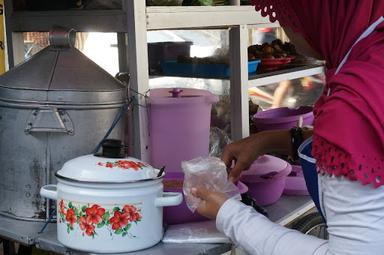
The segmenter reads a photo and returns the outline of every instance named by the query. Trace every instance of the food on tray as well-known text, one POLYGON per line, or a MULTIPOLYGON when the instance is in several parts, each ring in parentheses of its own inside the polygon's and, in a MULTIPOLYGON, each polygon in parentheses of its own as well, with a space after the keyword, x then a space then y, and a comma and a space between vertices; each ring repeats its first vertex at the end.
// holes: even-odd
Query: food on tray
POLYGON ((296 56, 297 54, 296 50, 294 45, 288 42, 283 43, 280 39, 275 39, 277 40, 272 41, 272 43, 265 43, 261 45, 252 45, 248 47, 248 60, 263 59, 288 58, 287 57, 291 58, 291 56, 296 56))
POLYGON ((261 71, 270 71, 277 70, 281 68, 287 64, 293 61, 298 55, 294 45, 288 42, 283 43, 280 39, 276 39, 270 43, 265 43, 261 45, 252 45, 248 47, 248 60, 254 60, 261 59, 261 71))

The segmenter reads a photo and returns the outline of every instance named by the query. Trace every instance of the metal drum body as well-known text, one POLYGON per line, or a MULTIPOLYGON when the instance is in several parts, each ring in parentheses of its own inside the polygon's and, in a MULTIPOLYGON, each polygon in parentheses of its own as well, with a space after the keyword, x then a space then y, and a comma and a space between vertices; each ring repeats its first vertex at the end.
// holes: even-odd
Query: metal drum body
MULTIPOLYGON (((0 214, 26 220, 44 220, 48 218, 51 206, 39 194, 40 188, 47 184, 56 182, 54 175, 55 171, 59 170, 66 161, 79 156, 91 153, 107 132, 116 116, 126 101, 126 88, 120 83, 77 50, 71 47, 58 47, 50 46, 37 54, 29 60, 6 73, 0 77, 0 214)), ((116 126, 109 137, 124 140, 124 119, 116 126)))

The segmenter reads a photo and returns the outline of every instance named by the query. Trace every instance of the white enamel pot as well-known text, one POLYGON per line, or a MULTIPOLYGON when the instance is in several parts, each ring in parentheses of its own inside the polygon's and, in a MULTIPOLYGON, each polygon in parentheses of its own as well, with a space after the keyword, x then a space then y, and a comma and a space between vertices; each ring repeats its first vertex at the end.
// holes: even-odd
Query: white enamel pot
POLYGON ((57 200, 57 231, 58 239, 63 245, 76 250, 99 253, 109 253, 130 252, 150 247, 156 244, 163 238, 163 207, 179 205, 182 201, 182 193, 163 192, 162 177, 148 175, 148 171, 156 175, 159 171, 133 158, 117 159, 104 158, 87 155, 67 162, 59 172, 55 173, 59 184, 42 186, 40 193, 42 197, 57 200), (143 176, 138 176, 139 171, 144 172, 143 176), (134 168, 130 167, 132 162, 134 168))

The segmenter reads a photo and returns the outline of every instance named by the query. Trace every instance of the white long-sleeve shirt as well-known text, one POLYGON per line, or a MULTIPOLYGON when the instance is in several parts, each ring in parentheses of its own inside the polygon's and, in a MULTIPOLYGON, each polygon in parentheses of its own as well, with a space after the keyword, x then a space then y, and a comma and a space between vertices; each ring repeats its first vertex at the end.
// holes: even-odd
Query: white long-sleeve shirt
POLYGON ((216 221, 217 228, 248 253, 254 255, 362 255, 384 255, 384 186, 376 189, 369 185, 364 186, 357 182, 352 182, 342 177, 319 176, 319 193, 322 210, 327 220, 329 236, 328 241, 304 234, 284 227, 272 222, 251 208, 233 199, 227 200, 220 209, 216 221))

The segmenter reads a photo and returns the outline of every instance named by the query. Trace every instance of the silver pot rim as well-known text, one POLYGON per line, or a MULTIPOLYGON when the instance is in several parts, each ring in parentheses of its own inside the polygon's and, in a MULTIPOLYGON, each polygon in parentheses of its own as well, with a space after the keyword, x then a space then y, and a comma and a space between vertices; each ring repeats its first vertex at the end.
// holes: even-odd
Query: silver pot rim
POLYGON ((163 179, 164 175, 165 177, 165 172, 160 176, 159 177, 143 179, 138 180, 126 181, 120 181, 122 182, 114 181, 86 181, 75 179, 68 177, 60 175, 57 171, 55 174, 55 175, 58 179, 62 179, 62 180, 76 183, 87 184, 96 184, 100 185, 113 184, 126 184, 141 183, 153 181, 163 179))

